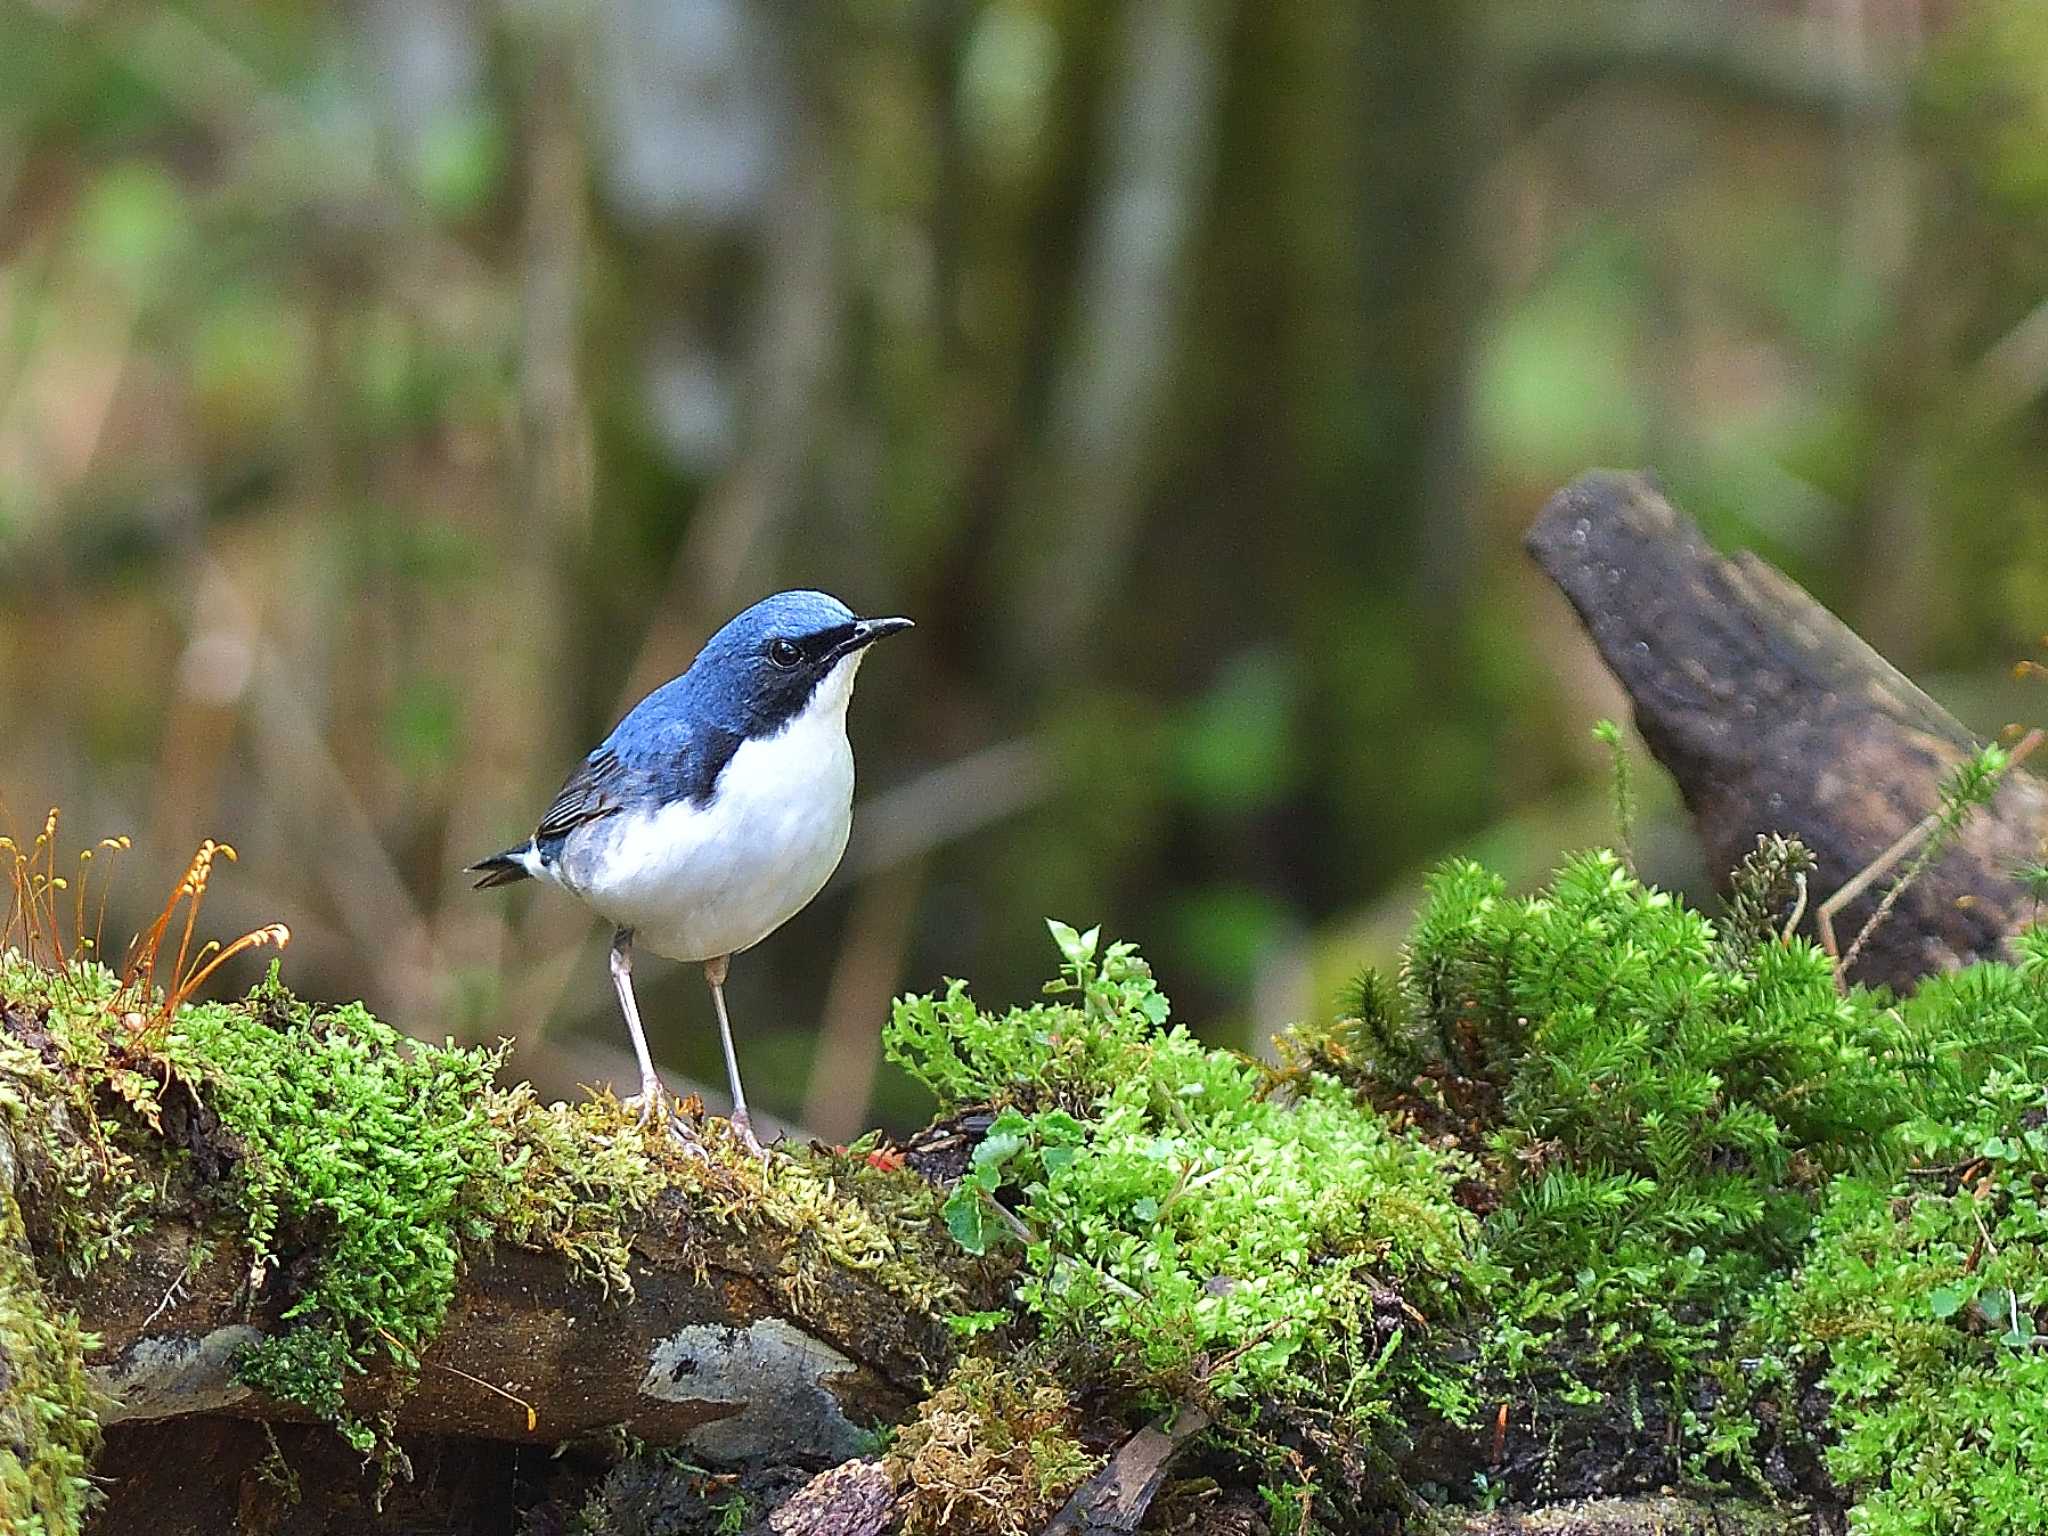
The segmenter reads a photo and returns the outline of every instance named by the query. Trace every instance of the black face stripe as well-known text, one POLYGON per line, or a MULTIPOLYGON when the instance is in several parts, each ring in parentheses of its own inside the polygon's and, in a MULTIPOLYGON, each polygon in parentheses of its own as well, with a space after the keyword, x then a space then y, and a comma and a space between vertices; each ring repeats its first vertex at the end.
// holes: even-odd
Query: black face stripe
POLYGON ((815 632, 799 641, 807 660, 814 665, 833 661, 853 648, 861 632, 861 625, 851 622, 815 632))

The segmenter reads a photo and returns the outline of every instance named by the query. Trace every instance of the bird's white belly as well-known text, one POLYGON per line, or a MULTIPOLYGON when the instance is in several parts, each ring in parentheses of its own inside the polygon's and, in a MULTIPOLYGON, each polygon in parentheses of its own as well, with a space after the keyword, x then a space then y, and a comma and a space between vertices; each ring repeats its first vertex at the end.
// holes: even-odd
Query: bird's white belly
POLYGON ((705 961, 744 950, 769 935, 809 902, 837 868, 849 837, 854 776, 851 749, 843 733, 843 704, 836 718, 801 717, 777 737, 743 742, 724 770, 709 804, 676 803, 651 812, 621 814, 593 827, 592 845, 571 860, 564 882, 607 920, 634 930, 637 945, 677 961, 705 961))

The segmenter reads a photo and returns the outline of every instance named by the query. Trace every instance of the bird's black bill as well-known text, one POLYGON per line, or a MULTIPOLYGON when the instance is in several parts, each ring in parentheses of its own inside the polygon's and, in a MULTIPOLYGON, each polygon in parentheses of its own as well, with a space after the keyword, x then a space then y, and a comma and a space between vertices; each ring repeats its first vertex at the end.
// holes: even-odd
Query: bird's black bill
POLYGON ((467 867, 466 871, 481 876, 473 885, 473 889, 486 889, 531 878, 531 874, 524 861, 525 845, 494 854, 467 867))
POLYGON ((903 616, 858 620, 851 626, 848 635, 834 647, 831 655, 834 660, 857 651, 882 638, 914 627, 913 621, 903 616))

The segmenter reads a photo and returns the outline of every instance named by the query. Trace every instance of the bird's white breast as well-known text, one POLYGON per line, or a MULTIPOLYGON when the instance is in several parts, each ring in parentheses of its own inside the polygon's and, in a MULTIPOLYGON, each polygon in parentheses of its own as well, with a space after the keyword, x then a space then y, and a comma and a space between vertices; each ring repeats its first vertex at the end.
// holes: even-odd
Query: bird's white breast
POLYGON ((813 898, 838 866, 850 832, 854 766, 844 721, 858 654, 822 681, 806 709, 774 736, 746 740, 727 763, 707 804, 679 802, 650 812, 627 813, 594 825, 590 843, 570 856, 562 881, 608 920, 635 930, 636 942, 655 953, 683 961, 704 961, 744 950, 772 933, 813 898))

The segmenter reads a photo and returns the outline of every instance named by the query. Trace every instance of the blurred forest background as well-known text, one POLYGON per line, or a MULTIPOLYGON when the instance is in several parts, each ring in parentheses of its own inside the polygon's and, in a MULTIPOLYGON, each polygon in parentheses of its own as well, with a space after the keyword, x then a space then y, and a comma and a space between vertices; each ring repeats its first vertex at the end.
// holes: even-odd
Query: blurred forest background
MULTIPOLYGON (((522 835, 577 757, 729 613, 772 588, 810 584, 921 625, 869 664, 852 714, 862 798, 848 864, 822 899, 732 973, 743 1058, 762 1107, 834 1137, 922 1109, 875 1049, 890 993, 965 974, 991 999, 1026 995, 1049 970, 1048 913, 1140 940, 1187 1018, 1233 1042, 1328 1009, 1345 973, 1397 942, 1419 870, 1468 849, 1523 877, 1613 831, 1591 721, 1621 707, 1559 601, 1524 564, 1518 535, 1551 490, 1590 464, 1651 465, 1720 543, 1761 549, 1986 731, 2028 707, 2006 678, 2048 627, 2048 15, 2040 0, 1664 0, 1635 4, 1194 0, 270 0, 0 0, 0 792, 17 835, 63 805, 67 843, 127 832, 107 935, 133 932, 206 834, 239 846, 208 901, 206 933, 289 922, 288 978, 310 996, 362 997, 419 1035, 520 1036, 516 1067, 553 1093, 631 1073, 594 923, 556 893, 471 894, 463 864, 522 835)), ((669 1073, 719 1081, 707 999, 695 970, 647 964, 642 1003, 669 1073)), ((1645 872, 1699 888, 1698 855, 1652 771, 1645 872)))

